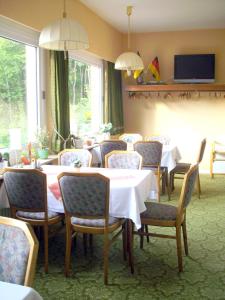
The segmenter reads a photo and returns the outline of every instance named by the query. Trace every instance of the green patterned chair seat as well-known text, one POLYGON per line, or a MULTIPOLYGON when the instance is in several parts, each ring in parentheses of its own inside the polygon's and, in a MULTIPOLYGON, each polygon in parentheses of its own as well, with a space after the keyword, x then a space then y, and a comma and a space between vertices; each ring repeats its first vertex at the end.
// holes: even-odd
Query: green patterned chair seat
MULTIPOLYGON (((103 219, 86 219, 82 218, 72 217, 71 220, 71 224, 75 225, 79 225, 93 227, 104 227, 105 225, 105 220, 103 219)), ((112 225, 118 222, 120 219, 113 217, 109 217, 109 221, 108 224, 111 225, 112 225)))
MULTIPOLYGON (((45 213, 43 212, 31 212, 17 211, 16 216, 19 217, 30 219, 40 220, 44 220, 45 218, 45 213)), ((51 211, 46 212, 48 213, 48 219, 55 218, 53 217, 57 217, 61 214, 51 211)))
POLYGON ((176 220, 177 212, 177 207, 170 205, 163 204, 159 203, 148 202, 144 204, 146 204, 147 210, 145 211, 141 214, 141 218, 155 219, 158 220, 176 220))

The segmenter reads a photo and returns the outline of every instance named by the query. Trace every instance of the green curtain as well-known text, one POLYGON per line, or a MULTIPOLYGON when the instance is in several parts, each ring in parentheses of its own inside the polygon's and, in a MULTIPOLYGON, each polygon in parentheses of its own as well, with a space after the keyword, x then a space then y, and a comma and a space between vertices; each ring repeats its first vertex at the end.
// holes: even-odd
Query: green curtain
POLYGON ((124 129, 123 110, 122 86, 121 70, 115 70, 115 66, 114 63, 104 61, 104 100, 103 119, 104 123, 112 123, 113 127, 111 134, 118 134, 123 133, 124 129))
POLYGON ((63 139, 67 139, 70 133, 70 124, 69 101, 68 74, 69 73, 68 60, 68 52, 64 53, 63 51, 50 51, 51 75, 51 92, 52 114, 53 124, 54 128, 52 138, 52 150, 57 153, 63 149, 63 143, 64 143, 63 139))

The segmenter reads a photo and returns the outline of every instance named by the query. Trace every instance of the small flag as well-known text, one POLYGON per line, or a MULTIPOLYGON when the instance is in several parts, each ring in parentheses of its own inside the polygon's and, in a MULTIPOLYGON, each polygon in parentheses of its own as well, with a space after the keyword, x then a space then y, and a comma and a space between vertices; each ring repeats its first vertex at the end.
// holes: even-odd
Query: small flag
POLYGON ((160 77, 159 64, 158 57, 155 57, 153 61, 152 61, 150 65, 149 63, 149 68, 152 74, 156 81, 160 81, 160 77))
MULTIPOLYGON (((134 79, 136 79, 142 74, 143 70, 143 69, 139 70, 135 70, 133 74, 134 79)), ((137 55, 141 57, 140 53, 138 52, 140 51, 137 51, 137 55)))
POLYGON ((143 70, 135 70, 133 75, 134 79, 136 79, 142 74, 143 70))

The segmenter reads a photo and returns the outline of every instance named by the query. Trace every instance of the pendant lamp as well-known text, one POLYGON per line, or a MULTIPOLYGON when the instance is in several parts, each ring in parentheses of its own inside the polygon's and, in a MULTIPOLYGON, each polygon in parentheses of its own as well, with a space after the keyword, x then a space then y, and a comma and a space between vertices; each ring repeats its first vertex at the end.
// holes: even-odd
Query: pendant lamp
POLYGON ((144 69, 144 65, 142 60, 140 56, 138 54, 129 51, 130 47, 130 17, 132 13, 132 6, 128 6, 127 8, 128 24, 128 52, 125 52, 120 55, 117 59, 115 63, 115 69, 122 70, 126 70, 129 77, 131 75, 131 71, 136 70, 142 70, 144 69))
POLYGON ((39 40, 39 46, 46 49, 53 50, 63 51, 72 50, 77 50, 86 49, 89 47, 89 43, 87 33, 85 29, 77 21, 67 18, 66 9, 66 0, 64 0, 63 18, 52 23, 45 27, 41 32, 39 40))

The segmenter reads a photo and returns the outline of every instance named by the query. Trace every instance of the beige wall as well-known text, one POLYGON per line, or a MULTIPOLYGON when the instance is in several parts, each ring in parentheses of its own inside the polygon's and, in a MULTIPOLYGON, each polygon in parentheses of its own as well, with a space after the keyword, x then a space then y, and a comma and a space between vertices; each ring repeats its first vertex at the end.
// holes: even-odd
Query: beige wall
MULTIPOLYGON (((76 0, 66 0, 67 12, 68 18, 73 18, 82 24, 86 29, 88 33, 90 45, 89 51, 106 60, 114 61, 119 54, 121 54, 123 45, 123 35, 108 24, 86 7, 76 0)), ((63 9, 63 0, 0 0, 0 14, 40 31, 44 27, 54 20, 61 18, 63 9)))
MULTIPOLYGON (((124 107, 125 131, 130 132, 139 132, 145 136, 156 134, 166 134, 170 136, 179 147, 182 154, 183 160, 192 160, 196 151, 196 145, 202 137, 206 137, 210 141, 218 137, 224 137, 225 119, 223 116, 225 111, 225 101, 224 96, 215 98, 206 93, 201 93, 199 98, 196 93, 189 99, 182 99, 176 95, 171 98, 164 99, 164 94, 161 93, 159 97, 153 94, 150 98, 148 94, 135 100, 131 100, 124 92, 124 107)), ((146 67, 157 54, 160 63, 161 79, 170 82, 173 77, 173 58, 174 54, 191 53, 216 53, 216 82, 225 83, 225 29, 223 30, 176 32, 150 33, 132 35, 131 41, 131 45, 134 51, 140 51, 146 67)), ((67 0, 67 6, 68 16, 75 19, 85 26, 89 36, 90 42, 90 47, 89 51, 109 61, 114 61, 121 52, 127 48, 127 38, 106 23, 78 1, 74 0, 67 0)), ((62 7, 63 0, 0 0, 0 14, 1 14, 26 25, 39 30, 52 21, 61 17, 62 7)), ((209 159, 209 145, 208 143, 202 167, 207 170, 209 159)), ((145 75, 146 81, 153 80, 148 71, 145 75)))
MULTIPOLYGON (((208 142, 201 169, 209 171, 209 162, 210 142, 217 138, 225 138, 225 101, 224 94, 217 93, 217 97, 214 97, 215 93, 192 93, 190 98, 181 98, 178 94, 174 93, 165 99, 166 93, 155 94, 145 94, 137 96, 136 99, 130 98, 124 91, 124 106, 125 132, 138 132, 145 136, 157 134, 164 134, 170 136, 178 146, 182 155, 182 160, 187 161, 193 160, 196 155, 197 149, 196 145, 200 143, 201 138, 206 137, 208 142)), ((161 79, 167 82, 171 82, 173 75, 173 60, 174 54, 209 53, 216 53, 216 82, 225 83, 225 30, 209 30, 207 31, 173 32, 154 33, 140 34, 132 36, 132 44, 134 51, 139 50, 144 62, 146 68, 156 55, 158 56, 160 65, 161 79)), ((153 80, 148 71, 145 75, 145 81, 153 80)), ((125 85, 131 83, 135 84, 134 80, 129 80, 124 81, 125 85)))

